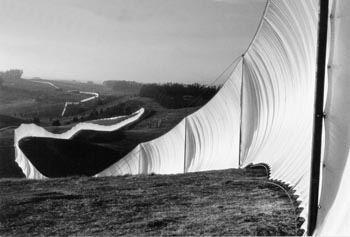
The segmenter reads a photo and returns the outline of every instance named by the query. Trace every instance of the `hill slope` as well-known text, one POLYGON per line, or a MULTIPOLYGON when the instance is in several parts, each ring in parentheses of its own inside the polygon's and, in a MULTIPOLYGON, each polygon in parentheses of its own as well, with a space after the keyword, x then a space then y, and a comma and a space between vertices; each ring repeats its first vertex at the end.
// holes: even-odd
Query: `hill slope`
POLYGON ((14 126, 18 126, 23 123, 28 123, 30 122, 19 118, 17 118, 10 116, 0 114, 0 129, 7 127, 14 126))
MULTIPOLYGON (((295 235, 299 225, 291 203, 284 191, 272 183, 266 182, 265 172, 253 170, 233 170, 228 170, 176 175, 160 175, 95 178, 77 177, 36 181, 32 180, 0 180, 0 235, 91 235, 95 236, 126 235, 240 235, 295 235)), ((303 234, 299 229, 298 234, 303 234)))

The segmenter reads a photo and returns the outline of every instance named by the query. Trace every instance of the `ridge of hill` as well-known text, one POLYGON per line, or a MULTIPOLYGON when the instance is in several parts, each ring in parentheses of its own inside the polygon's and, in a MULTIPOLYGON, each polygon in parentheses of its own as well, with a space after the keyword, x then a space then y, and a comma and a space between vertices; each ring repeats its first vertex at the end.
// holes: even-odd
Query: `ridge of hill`
POLYGON ((0 129, 2 129, 8 127, 16 127, 23 123, 27 123, 30 121, 22 119, 6 115, 4 115, 0 114, 0 129))

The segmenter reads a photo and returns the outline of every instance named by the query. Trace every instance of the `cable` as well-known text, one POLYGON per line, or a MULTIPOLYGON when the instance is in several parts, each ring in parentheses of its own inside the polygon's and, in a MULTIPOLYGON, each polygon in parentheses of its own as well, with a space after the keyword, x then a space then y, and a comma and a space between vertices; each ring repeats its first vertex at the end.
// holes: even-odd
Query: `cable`
MULTIPOLYGON (((202 93, 195 98, 187 107, 192 107, 202 96, 203 95, 208 91, 209 87, 216 83, 222 76, 223 75, 227 72, 229 68, 237 62, 242 56, 240 56, 231 61, 231 62, 214 80, 209 84, 207 88, 204 89, 202 93)), ((225 79, 225 81, 224 83, 228 80, 229 76, 225 79)), ((233 71, 236 67, 235 67, 231 70, 233 71)))
POLYGON ((264 181, 269 184, 274 185, 280 188, 286 193, 289 198, 291 205, 292 205, 295 218, 295 235, 297 235, 298 228, 297 225, 297 221, 296 208, 290 195, 288 191, 282 186, 276 183, 268 181, 269 180, 264 181))
POLYGON ((272 0, 267 0, 263 13, 262 17, 259 23, 259 25, 255 33, 253 38, 247 48, 243 54, 243 56, 248 52, 255 41, 257 36, 260 31, 261 28, 264 21, 265 15, 266 17, 267 10, 270 4, 270 1, 272 0))

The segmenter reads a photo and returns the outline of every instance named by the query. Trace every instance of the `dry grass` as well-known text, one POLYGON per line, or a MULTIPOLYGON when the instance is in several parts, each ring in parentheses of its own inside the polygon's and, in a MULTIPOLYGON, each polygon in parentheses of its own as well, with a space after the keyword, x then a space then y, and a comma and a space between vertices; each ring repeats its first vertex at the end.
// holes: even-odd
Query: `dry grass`
POLYGON ((91 235, 95 236, 118 235, 228 235, 295 235, 300 222, 297 223, 293 208, 285 192, 275 186, 265 182, 266 178, 255 174, 260 171, 230 170, 205 172, 180 175, 155 175, 96 178, 78 177, 40 181, 26 180, 0 180, 0 235, 91 235))

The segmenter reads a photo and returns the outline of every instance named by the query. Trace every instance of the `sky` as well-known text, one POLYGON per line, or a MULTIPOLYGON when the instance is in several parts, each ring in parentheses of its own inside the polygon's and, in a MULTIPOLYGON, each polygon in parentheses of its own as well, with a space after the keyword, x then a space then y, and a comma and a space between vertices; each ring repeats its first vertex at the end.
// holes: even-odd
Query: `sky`
POLYGON ((24 71, 23 78, 38 77, 48 79, 60 79, 101 82, 108 80, 124 80, 162 83, 169 82, 210 84, 232 61, 244 52, 256 32, 267 0, 29 0, 0 0, 0 71, 17 68, 24 71))

